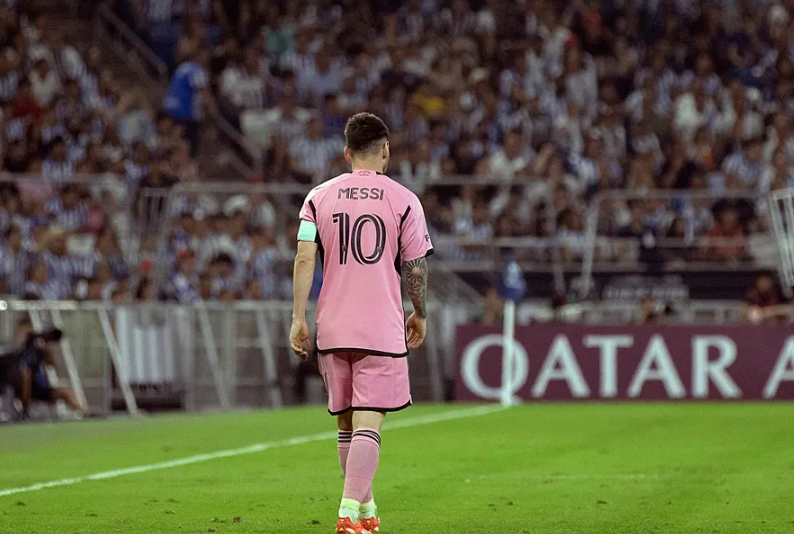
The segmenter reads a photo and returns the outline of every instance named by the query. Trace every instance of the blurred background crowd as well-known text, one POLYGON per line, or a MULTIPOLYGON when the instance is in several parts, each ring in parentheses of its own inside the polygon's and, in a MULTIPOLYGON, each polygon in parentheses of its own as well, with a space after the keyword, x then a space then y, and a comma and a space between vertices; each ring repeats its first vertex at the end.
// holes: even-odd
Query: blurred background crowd
MULTIPOLYGON (((637 192, 637 199, 604 198, 597 222, 598 233, 640 244, 639 259, 651 266, 668 262, 753 262, 752 236, 770 227, 761 194, 794 184, 794 134, 790 127, 794 101, 793 1, 785 0, 694 1, 690 0, 408 0, 404 1, 118 0, 113 7, 171 70, 166 96, 155 101, 133 84, 124 84, 104 65, 102 49, 72 45, 76 38, 50 18, 8 0, 0 6, 0 89, 3 172, 25 175, 0 184, 0 290, 15 297, 128 301, 155 298, 180 301, 289 298, 296 226, 279 221, 294 218, 301 195, 277 198, 259 193, 222 199, 198 193, 183 194, 165 213, 173 229, 158 252, 154 232, 144 233, 133 255, 124 249, 138 212, 167 209, 140 192, 207 180, 198 161, 207 147, 203 123, 224 119, 263 155, 263 167, 249 182, 312 185, 345 171, 343 129, 347 116, 364 109, 381 115, 391 128, 391 176, 420 193, 443 260, 463 262, 482 258, 482 244, 493 238, 559 239, 563 262, 581 261, 585 246, 586 210, 606 190, 637 192), (655 190, 701 191, 703 197, 654 197, 655 190), (660 239, 678 244, 661 251, 654 246, 660 239)), ((619 257, 628 253, 619 247, 609 253, 619 257)))

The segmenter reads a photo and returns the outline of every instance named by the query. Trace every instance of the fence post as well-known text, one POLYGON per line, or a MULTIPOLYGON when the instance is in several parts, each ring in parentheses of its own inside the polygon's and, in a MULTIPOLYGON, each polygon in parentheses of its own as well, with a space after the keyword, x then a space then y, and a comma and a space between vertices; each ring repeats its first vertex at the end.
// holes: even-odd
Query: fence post
POLYGON ((138 415, 139 412, 135 398, 126 376, 126 370, 121 352, 114 334, 108 313, 106 308, 99 308, 98 313, 104 336, 106 340, 115 371, 116 376, 128 411, 131 415, 138 415))
POLYGON ((205 306, 201 304, 198 309, 199 320, 201 332, 205 347, 205 351, 212 375, 219 401, 222 409, 227 410, 231 409, 231 404, 226 382, 223 375, 220 365, 215 338, 211 323, 205 306))
MULTIPOLYGON (((429 328, 428 327, 426 339, 426 351, 428 359, 431 390, 432 399, 436 402, 442 402, 444 399, 444 388, 437 337, 438 331, 441 327, 440 323, 429 328)), ((439 319, 439 314, 434 312, 433 316, 439 319)))
POLYGON ((255 312, 260 345, 263 356, 264 369, 267 386, 268 395, 271 406, 278 408, 282 406, 283 402, 282 397, 277 378, 277 367, 273 347, 271 331, 264 308, 258 307, 255 312))
MULTIPOLYGON (((62 336, 60 343, 61 351, 71 386, 79 403, 85 408, 88 406, 81 380, 79 374, 74 355, 68 336, 62 336)), ((58 329, 63 330, 64 322, 60 310, 53 308, 51 313, 53 324, 58 329)))

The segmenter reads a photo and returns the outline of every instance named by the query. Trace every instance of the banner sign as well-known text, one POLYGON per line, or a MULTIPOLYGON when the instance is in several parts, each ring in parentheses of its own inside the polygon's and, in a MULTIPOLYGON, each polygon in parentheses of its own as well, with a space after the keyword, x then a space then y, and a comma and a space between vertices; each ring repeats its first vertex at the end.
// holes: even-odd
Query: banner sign
MULTIPOLYGON (((718 400, 749 400, 794 399, 794 330, 783 327, 731 326, 607 326, 560 324, 537 324, 516 328, 510 389, 513 395, 524 400, 607 400, 613 399, 662 400, 691 399, 718 400)), ((456 346, 458 373, 456 395, 457 400, 498 400, 501 396, 503 339, 500 328, 477 325, 462 325, 457 329, 456 346)))

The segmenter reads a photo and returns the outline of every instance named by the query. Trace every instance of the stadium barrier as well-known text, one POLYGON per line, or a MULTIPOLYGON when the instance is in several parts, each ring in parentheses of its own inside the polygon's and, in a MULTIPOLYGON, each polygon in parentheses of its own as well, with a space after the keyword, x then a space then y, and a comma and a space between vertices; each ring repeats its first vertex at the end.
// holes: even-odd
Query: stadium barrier
MULTIPOLYGON (((296 222, 301 203, 312 186, 297 184, 230 182, 201 182, 197 183, 180 183, 170 189, 144 189, 140 191, 136 206, 141 234, 156 232, 158 256, 162 260, 167 249, 168 238, 175 228, 175 219, 187 199, 210 206, 218 211, 228 213, 244 204, 248 206, 266 200, 275 208, 273 223, 280 235, 287 235, 288 228, 296 222)), ((562 263, 556 238, 543 239, 530 237, 486 239, 475 242, 464 238, 436 236, 433 244, 440 253, 433 259, 434 267, 443 272, 443 277, 431 276, 431 281, 449 280, 457 293, 463 294, 466 300, 475 303, 481 302, 481 296, 457 275, 475 270, 494 270, 503 259, 503 252, 508 249, 517 250, 525 268, 552 273, 557 291, 562 291, 565 286, 562 263)), ((413 189, 420 193, 429 189, 467 186, 481 186, 504 187, 504 183, 493 177, 446 176, 439 180, 412 184, 413 189)), ((556 214, 551 206, 552 229, 556 228, 556 214)), ((165 275, 160 264, 157 270, 161 276, 165 275)), ((145 242, 140 235, 137 241, 145 242)))
MULTIPOLYGON (((95 414, 108 414, 117 406, 137 414, 139 404, 155 404, 165 398, 176 398, 178 407, 191 411, 211 408, 276 407, 297 403, 293 394, 298 364, 288 345, 292 303, 275 301, 218 303, 190 306, 175 304, 153 303, 120 306, 90 302, 29 302, 0 300, 0 339, 11 339, 17 320, 28 315, 38 329, 56 325, 66 333, 61 343, 58 372, 95 414)), ((414 398, 420 401, 441 401, 449 397, 448 385, 458 380, 461 342, 496 332, 471 323, 479 318, 483 308, 472 303, 429 301, 429 329, 425 346, 410 357, 414 398)), ((543 344, 526 343, 527 324, 544 323, 555 318, 585 324, 622 324, 635 322, 639 311, 637 303, 611 302, 568 305, 554 312, 547 303, 525 302, 517 307, 518 340, 538 355, 543 344)), ((692 301, 678 309, 678 321, 707 325, 737 322, 742 315, 742 302, 692 301)), ((322 384, 316 379, 313 403, 323 401, 322 384)), ((502 353, 496 346, 483 354, 480 367, 494 354, 502 353)), ((494 362, 494 371, 498 377, 498 362, 494 362)))
POLYGON ((737 191, 728 191, 718 194, 705 191, 661 190, 648 191, 636 190, 606 190, 595 194, 587 210, 584 235, 578 245, 581 252, 581 275, 580 296, 587 297, 593 288, 593 272, 598 271, 634 271, 638 269, 660 269, 663 263, 674 263, 676 271, 734 271, 741 268, 782 270, 783 266, 775 238, 771 231, 773 221, 769 220, 770 196, 737 191), (668 210, 675 203, 678 207, 678 215, 689 206, 700 204, 700 208, 713 210, 719 202, 744 203, 746 210, 751 212, 761 228, 758 232, 738 238, 728 237, 720 238, 703 236, 688 230, 687 235, 680 237, 651 236, 652 242, 643 244, 648 248, 658 250, 661 255, 658 259, 641 258, 641 240, 635 237, 625 238, 599 234, 604 211, 610 214, 632 202, 644 203, 648 207, 657 207, 661 211, 668 210), (745 256, 732 261, 717 261, 707 253, 709 248, 734 247, 745 249, 745 256))
MULTIPOLYGON (((159 403, 166 397, 176 397, 179 406, 187 410, 257 406, 278 407, 296 402, 293 391, 298 362, 288 344, 292 306, 290 302, 263 301, 258 302, 210 303, 191 306, 174 304, 150 303, 123 306, 94 302, 31 302, 10 300, 0 302, 0 339, 11 339, 16 321, 28 315, 38 329, 56 325, 65 332, 60 348, 58 375, 67 376, 69 384, 94 413, 107 414, 116 406, 122 405, 132 414, 137 413, 140 403, 159 403)), ((438 323, 431 323, 425 346, 411 358, 414 393, 417 399, 440 401, 444 399, 438 323)), ((436 304, 429 303, 429 312, 438 315, 436 304)), ((318 392, 322 387, 318 374, 316 382, 318 392)), ((314 401, 322 401, 319 392, 314 401)))
MULTIPOLYGON (((508 387, 515 401, 562 400, 794 400, 794 338, 789 328, 761 326, 625 326, 538 324, 516 328, 512 353, 514 373, 508 387)), ((457 365, 456 400, 499 400, 502 393, 502 334, 500 329, 469 324, 459 326, 457 332, 457 365)))
MULTIPOLYGON (((434 241, 438 254, 434 259, 434 265, 443 265, 446 272, 458 274, 499 271, 508 253, 514 254, 525 273, 549 273, 552 277, 554 289, 559 293, 564 292, 566 275, 581 275, 580 294, 587 295, 593 289, 593 272, 626 273, 641 272, 651 268, 640 254, 640 239, 617 236, 600 234, 601 219, 605 212, 614 213, 617 206, 633 201, 655 202, 666 209, 674 203, 680 211, 694 202, 705 203, 710 210, 719 200, 741 201, 756 207, 760 220, 764 223, 760 231, 745 238, 716 238, 692 234, 681 237, 654 236, 653 246, 662 254, 667 271, 691 272, 745 269, 780 268, 780 259, 766 214, 768 203, 765 196, 734 192, 718 195, 694 191, 657 191, 649 192, 610 190, 596 194, 586 214, 582 233, 557 231, 556 223, 557 213, 549 202, 550 233, 548 237, 521 236, 474 239, 460 236, 436 235, 434 241), (748 255, 734 262, 715 262, 705 251, 713 247, 744 247, 748 255)), ((280 235, 284 235, 296 219, 300 204, 311 186, 297 184, 222 182, 179 184, 170 190, 143 190, 138 204, 148 206, 148 213, 141 214, 142 228, 157 232, 161 253, 173 228, 173 220, 185 198, 199 199, 218 210, 235 209, 233 203, 251 203, 253 198, 266 198, 274 208, 274 223, 280 235)), ((417 182, 411 186, 419 192, 464 186, 486 186, 503 189, 504 184, 494 177, 468 177, 446 176, 434 181, 417 182)))

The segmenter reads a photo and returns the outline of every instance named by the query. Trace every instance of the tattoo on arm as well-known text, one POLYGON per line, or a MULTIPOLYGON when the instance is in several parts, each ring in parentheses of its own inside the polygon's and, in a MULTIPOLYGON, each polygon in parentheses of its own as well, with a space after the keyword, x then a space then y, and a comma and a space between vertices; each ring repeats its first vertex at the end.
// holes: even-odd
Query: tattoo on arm
POLYGON ((405 284, 407 293, 411 300, 416 314, 420 317, 426 318, 426 301, 428 274, 428 269, 425 257, 403 263, 402 268, 403 279, 405 284))

